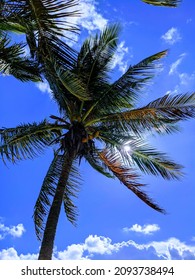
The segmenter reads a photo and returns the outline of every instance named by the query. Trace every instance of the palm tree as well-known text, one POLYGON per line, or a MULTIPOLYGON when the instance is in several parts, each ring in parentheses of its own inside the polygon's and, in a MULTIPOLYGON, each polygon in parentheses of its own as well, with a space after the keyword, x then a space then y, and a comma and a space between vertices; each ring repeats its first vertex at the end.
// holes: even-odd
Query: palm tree
POLYGON ((54 158, 43 181, 39 196, 36 202, 33 215, 37 238, 42 241, 39 259, 51 259, 57 225, 62 203, 68 220, 75 225, 77 217, 77 211, 74 200, 79 189, 79 175, 78 166, 83 157, 97 171, 110 178, 116 177, 130 190, 149 206, 158 211, 164 213, 165 211, 154 202, 143 189, 144 184, 139 183, 139 177, 135 170, 136 167, 145 173, 161 176, 166 179, 180 179, 182 166, 169 159, 165 154, 145 143, 143 137, 145 132, 170 133, 177 131, 178 122, 195 116, 195 93, 172 96, 166 95, 154 101, 143 107, 138 107, 136 103, 147 82, 153 77, 155 70, 159 65, 158 61, 168 53, 163 51, 149 57, 134 65, 130 66, 120 78, 111 83, 109 73, 117 46, 118 38, 120 28, 117 24, 108 27, 100 34, 86 40, 77 56, 77 60, 71 70, 61 67, 54 66, 56 79, 56 84, 52 87, 54 101, 59 105, 60 116, 51 115, 49 120, 45 119, 39 123, 23 124, 13 128, 4 128, 0 130, 0 152, 3 159, 13 162, 20 160, 32 158, 41 154, 45 148, 54 147, 54 158), (131 150, 126 152, 123 145, 128 145, 131 150))
POLYGON ((178 5, 181 1, 182 0, 141 0, 144 2, 148 4, 155 5, 153 6, 158 6, 173 7, 177 7, 178 5))

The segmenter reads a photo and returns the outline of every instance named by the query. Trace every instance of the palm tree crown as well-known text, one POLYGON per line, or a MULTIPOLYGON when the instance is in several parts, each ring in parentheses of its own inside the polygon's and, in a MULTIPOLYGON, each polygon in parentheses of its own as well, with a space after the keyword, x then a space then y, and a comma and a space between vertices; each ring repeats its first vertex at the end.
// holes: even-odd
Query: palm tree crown
MULTIPOLYGON (((58 104, 60 116, 51 115, 49 120, 44 120, 40 123, 22 124, 15 128, 0 129, 0 151, 2 158, 13 162, 40 155, 45 148, 53 146, 55 150, 53 159, 42 185, 34 210, 34 220, 37 237, 43 241, 39 259, 50 259, 52 252, 57 223, 62 202, 69 221, 75 224, 77 217, 77 211, 73 201, 79 188, 79 178, 78 165, 83 158, 97 171, 110 178, 116 177, 130 190, 149 206, 160 212, 166 212, 161 208, 143 191, 144 184, 140 183, 136 168, 145 173, 161 176, 165 179, 180 179, 182 166, 169 159, 164 153, 160 152, 145 142, 143 136, 145 132, 170 133, 178 130, 176 123, 195 116, 195 93, 172 96, 166 95, 142 107, 137 107, 136 103, 145 85, 154 75, 159 60, 166 55, 167 51, 162 51, 147 58, 135 65, 130 66, 120 78, 112 83, 109 74, 112 64, 112 60, 116 51, 120 28, 116 24, 105 28, 100 34, 90 38, 85 41, 71 69, 64 68, 62 63, 57 60, 49 70, 49 77, 56 77, 55 84, 53 84, 53 79, 48 79, 53 93, 53 98, 58 104), (124 144, 129 145, 131 150, 125 152, 123 148, 124 144)), ((46 68, 48 60, 45 64, 46 68)))

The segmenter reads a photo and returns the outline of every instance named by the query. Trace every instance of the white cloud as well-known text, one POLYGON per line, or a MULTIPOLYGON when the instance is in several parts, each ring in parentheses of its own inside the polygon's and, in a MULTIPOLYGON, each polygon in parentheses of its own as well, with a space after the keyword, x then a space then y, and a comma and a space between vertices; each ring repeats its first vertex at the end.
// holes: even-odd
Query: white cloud
POLYGON ((195 86, 195 72, 191 74, 185 73, 181 73, 179 74, 180 84, 185 86, 189 86, 192 82, 195 86))
POLYGON ((167 259, 165 260, 180 259, 185 259, 190 257, 191 258, 195 259, 195 247, 187 245, 176 238, 173 237, 165 241, 162 241, 158 242, 154 241, 148 244, 148 248, 152 246, 155 250, 156 254, 159 258, 167 259))
POLYGON ((128 232, 131 231, 141 233, 145 235, 150 235, 154 233, 155 232, 160 230, 160 227, 156 224, 148 224, 143 226, 136 224, 134 224, 131 228, 127 228, 127 227, 123 229, 124 232, 128 232))
POLYGON ((42 92, 44 93, 48 93, 50 97, 52 96, 52 92, 49 85, 47 81, 46 80, 43 82, 39 82, 35 83, 36 87, 42 92))
POLYGON ((4 248, 1 252, 0 250, 0 260, 37 260, 38 258, 38 254, 25 254, 27 255, 21 254, 19 255, 16 250, 12 247, 11 248, 5 249, 4 248))
MULTIPOLYGON (((127 69, 127 61, 124 60, 125 54, 127 54, 129 50, 128 51, 128 47, 123 46, 125 45, 125 41, 123 41, 119 44, 114 57, 112 61, 112 67, 110 68, 114 69, 117 65, 118 67, 120 72, 125 73, 125 72, 127 69)), ((132 55, 128 57, 128 58, 132 58, 132 55)))
POLYGON ((193 91, 194 90, 195 82, 195 71, 191 73, 181 72, 178 69, 179 66, 183 61, 187 54, 186 53, 182 53, 176 61, 171 64, 170 69, 168 74, 173 76, 172 81, 174 77, 174 79, 176 84, 173 89, 166 92, 166 94, 177 94, 183 92, 189 91, 193 91))
POLYGON ((177 73, 178 73, 177 70, 178 67, 181 63, 186 55, 186 53, 182 53, 184 54, 181 54, 177 60, 173 63, 171 64, 169 74, 170 75, 177 73))
POLYGON ((18 238, 22 236, 25 231, 25 229, 23 225, 24 224, 19 224, 16 226, 9 226, 9 227, 4 225, 3 223, 0 223, 0 240, 4 239, 7 235, 11 235, 12 237, 16 237, 18 238))
POLYGON ((108 22, 108 20, 103 17, 100 13, 98 13, 96 6, 96 1, 92 0, 81 0, 79 6, 80 6, 79 9, 81 12, 81 17, 76 19, 79 21, 77 23, 89 31, 100 30, 101 30, 105 27, 108 22))
MULTIPOLYGON (((71 17, 71 25, 79 26, 80 27, 84 29, 89 33, 93 31, 103 30, 103 28, 107 25, 108 21, 108 20, 101 15, 97 10, 97 2, 94 0, 80 0, 76 9, 77 10, 79 11, 79 15, 75 16, 76 17, 71 17)), ((78 41, 79 35, 80 34, 78 34, 67 32, 64 33, 68 36, 68 38, 72 39, 76 42, 78 41)), ((75 8, 75 7, 70 9, 70 11, 73 10, 74 12, 75 8)), ((70 44, 74 44, 73 42, 70 44)))
POLYGON ((92 258, 95 254, 106 255, 110 255, 114 252, 117 252, 120 246, 120 245, 116 244, 112 244, 112 240, 110 238, 101 236, 94 235, 90 235, 84 240, 86 241, 82 244, 73 244, 69 246, 68 246, 66 250, 60 252, 56 252, 56 253, 54 258, 59 259, 72 259, 76 260, 83 259, 88 259, 92 258))
MULTIPOLYGON (((150 255, 153 251, 154 257, 167 260, 176 259, 195 259, 195 246, 186 245, 185 243, 176 238, 170 238, 164 241, 153 241, 149 243, 143 244, 139 244, 132 240, 119 242, 120 243, 112 243, 112 240, 110 238, 101 236, 94 235, 90 235, 90 236, 84 240, 86 241, 82 244, 74 244, 70 246, 65 250, 61 252, 57 252, 56 259, 69 259, 73 256, 71 259, 89 259, 93 258, 95 254, 97 255, 99 254, 103 256, 115 254, 116 258, 118 258, 116 254, 120 254, 121 251, 126 248, 126 255, 125 259, 133 259, 131 250, 135 249, 139 252, 144 254, 144 259, 146 254, 150 251, 150 255), (129 255, 127 252, 129 250, 129 255)), ((153 229, 157 230, 157 227, 153 227, 153 229)))
MULTIPOLYGON (((122 253, 123 259, 134 259, 134 254, 139 255, 141 259, 151 258, 156 259, 163 259, 167 260, 180 259, 195 259, 195 246, 188 245, 185 243, 174 237, 168 239, 164 241, 154 241, 147 243, 139 244, 132 240, 117 242, 119 243, 113 243, 111 239, 107 237, 94 235, 90 235, 85 239, 84 243, 78 244, 73 244, 67 247, 67 249, 63 251, 59 251, 55 250, 53 259, 64 260, 75 260, 92 259, 96 259, 96 255, 101 255, 102 259, 106 257, 107 259, 113 255, 115 259, 120 258, 120 253, 122 253)), ((0 253, 0 260, 24 260, 37 259, 39 254, 18 254, 15 248, 12 247, 7 249, 3 249, 0 253)))
POLYGON ((84 254, 85 249, 83 244, 73 244, 69 246, 68 246, 66 250, 58 252, 59 251, 55 251, 54 255, 55 255, 54 259, 67 260, 78 260, 87 259, 83 256, 84 254))
POLYGON ((171 45, 172 45, 181 40, 182 38, 177 28, 173 27, 171 28, 163 35, 161 37, 165 42, 171 45))

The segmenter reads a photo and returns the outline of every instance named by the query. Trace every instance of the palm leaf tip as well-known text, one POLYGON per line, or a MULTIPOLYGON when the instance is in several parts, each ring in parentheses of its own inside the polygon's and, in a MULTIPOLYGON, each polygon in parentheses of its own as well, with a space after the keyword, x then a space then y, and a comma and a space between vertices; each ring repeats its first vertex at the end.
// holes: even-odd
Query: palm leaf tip
POLYGON ((31 159, 43 153, 43 152, 50 144, 55 138, 59 136, 60 129, 56 129, 53 125, 44 120, 43 122, 37 123, 35 122, 31 124, 24 124, 20 125, 15 128, 4 129, 0 130, 0 151, 1 155, 7 159, 8 161, 15 162, 18 160, 31 159))
POLYGON ((160 121, 171 122, 175 122, 195 117, 195 93, 190 94, 186 93, 187 94, 170 95, 166 95, 148 104, 145 108, 153 108, 155 111, 155 117, 157 117, 160 121))
POLYGON ((118 178, 120 182, 124 185, 130 190, 139 198, 150 207, 155 210, 159 212, 164 214, 166 213, 164 209, 158 206, 146 193, 141 190, 145 185, 145 184, 138 183, 137 180, 139 177, 138 175, 134 173, 132 168, 126 167, 120 162, 120 157, 115 154, 111 153, 111 151, 109 150, 103 150, 105 151, 101 152, 100 156, 102 160, 112 172, 116 178, 118 178))
POLYGON ((142 0, 142 2, 152 5, 157 6, 172 7, 177 7, 181 1, 179 0, 142 0))
POLYGON ((157 176, 161 175, 160 176, 168 180, 175 179, 179 180, 182 176, 183 174, 181 170, 182 170, 183 166, 179 164, 176 163, 168 158, 166 154, 158 151, 147 144, 141 139, 137 139, 137 140, 132 141, 132 153, 131 157, 133 161, 133 162, 140 170, 146 174, 151 174, 157 176))

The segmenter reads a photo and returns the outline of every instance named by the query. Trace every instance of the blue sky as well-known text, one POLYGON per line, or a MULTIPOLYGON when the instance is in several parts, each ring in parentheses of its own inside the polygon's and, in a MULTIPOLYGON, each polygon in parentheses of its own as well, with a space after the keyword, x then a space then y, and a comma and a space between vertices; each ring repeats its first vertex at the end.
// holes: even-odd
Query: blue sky
MULTIPOLYGON (((142 202, 132 193, 123 186, 119 181, 105 178, 93 170, 83 162, 80 168, 83 181, 79 195, 76 203, 79 209, 78 227, 73 227, 67 220, 62 210, 56 236, 54 259, 195 259, 195 222, 194 218, 195 206, 194 202, 195 194, 194 178, 195 166, 194 157, 195 129, 195 119, 181 123, 181 132, 177 134, 150 139, 158 149, 168 153, 175 161, 184 165, 185 177, 180 181, 165 181, 159 177, 143 176, 142 180, 147 184, 147 192, 169 213, 165 215, 157 213, 142 202)), ((99 1, 83 0, 80 1, 83 14, 81 19, 73 19, 76 23, 80 24, 82 32, 79 38, 74 37, 78 42, 72 45, 77 48, 88 35, 100 30, 108 23, 121 22, 122 29, 118 51, 113 63, 113 79, 124 72, 128 65, 137 63, 144 58, 165 49, 169 49, 168 56, 162 60, 162 69, 144 93, 141 103, 146 105, 150 101, 168 93, 173 94, 193 92, 195 88, 195 41, 194 37, 195 23, 195 1, 183 0, 179 7, 175 9, 155 7, 147 5, 138 0, 131 1, 127 0, 116 1, 106 0, 99 1)), ((53 150, 47 150, 43 156, 32 160, 6 166, 0 161, 0 254, 0 259, 36 259, 40 244, 36 239, 32 217, 33 209, 39 190, 52 158, 53 150)), ((22 83, 10 76, 0 76, 0 127, 12 127, 25 122, 40 121, 52 114, 57 114, 56 104, 52 100, 47 84, 22 83)))

